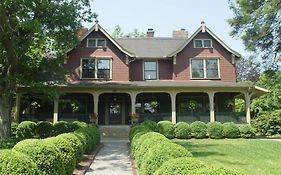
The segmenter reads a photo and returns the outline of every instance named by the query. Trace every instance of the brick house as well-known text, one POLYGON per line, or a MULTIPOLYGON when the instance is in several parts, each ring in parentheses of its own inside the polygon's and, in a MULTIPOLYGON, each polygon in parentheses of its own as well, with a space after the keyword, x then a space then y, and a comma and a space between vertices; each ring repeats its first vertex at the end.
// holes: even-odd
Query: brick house
POLYGON ((36 97, 28 97, 23 93, 17 93, 17 115, 22 120, 28 119, 39 120, 78 120, 88 121, 92 118, 100 125, 126 125, 131 123, 131 115, 139 116, 139 120, 151 119, 156 121, 163 120, 169 120, 175 123, 179 121, 191 122, 198 120, 206 122, 211 121, 218 121, 225 122, 232 121, 236 123, 250 123, 250 100, 267 92, 267 90, 248 83, 246 84, 236 82, 236 72, 235 63, 241 56, 222 41, 202 22, 200 27, 189 37, 184 29, 173 32, 173 37, 161 38, 154 37, 154 31, 149 29, 145 38, 127 38, 113 39, 97 22, 92 28, 80 34, 80 45, 70 50, 64 66, 69 73, 66 77, 66 84, 59 87, 62 94, 58 99, 53 102, 45 101, 36 97), (244 99, 244 111, 235 112, 235 99, 244 99), (20 99, 29 99, 24 102, 20 99))

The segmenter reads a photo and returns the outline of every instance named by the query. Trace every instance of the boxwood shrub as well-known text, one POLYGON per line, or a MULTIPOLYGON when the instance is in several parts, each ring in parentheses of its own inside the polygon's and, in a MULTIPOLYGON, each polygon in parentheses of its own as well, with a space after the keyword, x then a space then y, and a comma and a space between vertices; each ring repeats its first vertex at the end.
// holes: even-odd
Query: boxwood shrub
POLYGON ((183 147, 174 143, 170 142, 164 142, 166 141, 159 143, 154 146, 147 151, 143 157, 141 165, 139 168, 140 168, 140 174, 143 175, 152 175, 164 162, 169 160, 172 159, 180 157, 190 157, 193 155, 183 147))
POLYGON ((54 145, 46 143, 42 140, 36 139, 27 139, 18 143, 14 146, 13 150, 18 151, 30 157, 34 162, 37 166, 40 174, 45 175, 51 175, 49 174, 56 175, 60 175, 65 174, 65 168, 62 162, 62 156, 58 148, 57 149, 54 145))
POLYGON ((184 139, 190 139, 191 137, 191 128, 189 124, 185 122, 179 122, 175 124, 174 127, 174 132, 175 138, 184 139))
POLYGON ((54 131, 56 135, 62 134, 63 133, 67 133, 72 131, 71 128, 71 124, 65 121, 59 121, 55 123, 54 126, 54 131))
POLYGON ((223 127, 222 123, 218 122, 209 122, 207 125, 207 134, 209 138, 215 139, 219 139, 223 138, 223 127))
POLYGON ((146 126, 141 124, 139 125, 137 125, 130 129, 129 136, 130 143, 135 136, 136 135, 138 134, 138 137, 142 135, 139 133, 143 133, 143 134, 148 132, 152 132, 153 131, 146 126))
POLYGON ((35 131, 36 123, 32 121, 24 121, 22 122, 21 122, 18 126, 16 130, 16 136, 23 139, 34 138, 35 134, 35 131))
POLYGON ((74 131, 81 128, 85 128, 88 127, 88 124, 84 122, 78 121, 72 121, 74 122, 70 123, 70 127, 69 125, 71 131, 73 132, 74 131))
POLYGON ((157 125, 158 124, 154 121, 148 120, 146 120, 141 123, 141 124, 147 127, 153 131, 156 131, 157 125))
POLYGON ((3 175, 39 175, 39 171, 36 164, 33 161, 30 157, 22 153, 18 152, 14 150, 1 150, 0 153, 0 174, 3 175))
POLYGON ((249 125, 241 125, 239 128, 240 134, 242 138, 255 138, 255 132, 256 132, 254 128, 249 125))
POLYGON ((197 121, 193 122, 190 126, 191 126, 192 136, 198 139, 205 138, 207 134, 207 127, 205 123, 201 121, 197 121))
POLYGON ((224 123, 223 126, 223 133, 224 137, 229 138, 236 138, 240 137, 240 132, 238 127, 235 123, 231 122, 226 122, 228 123, 224 123))
POLYGON ((52 123, 48 121, 39 121, 36 125, 35 130, 36 134, 41 138, 45 138, 53 136, 54 132, 54 127, 52 123))
POLYGON ((162 134, 166 137, 170 139, 174 138, 174 130, 173 123, 170 121, 159 121, 157 124, 157 131, 162 134))
POLYGON ((75 155, 75 151, 71 144, 66 138, 50 137, 45 139, 44 138, 44 143, 45 142, 48 144, 52 144, 57 148, 59 149, 61 156, 63 165, 64 165, 66 172, 67 175, 72 174, 72 173, 75 168, 77 160, 76 159, 75 155))

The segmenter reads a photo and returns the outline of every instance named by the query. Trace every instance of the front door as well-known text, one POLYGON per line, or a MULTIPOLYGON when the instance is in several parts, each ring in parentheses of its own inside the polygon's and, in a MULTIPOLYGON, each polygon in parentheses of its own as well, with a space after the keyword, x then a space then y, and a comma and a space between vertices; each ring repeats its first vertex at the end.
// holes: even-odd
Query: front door
POLYGON ((113 125, 117 125, 122 124, 122 113, 123 115, 122 106, 122 100, 118 98, 109 98, 109 124, 113 125))

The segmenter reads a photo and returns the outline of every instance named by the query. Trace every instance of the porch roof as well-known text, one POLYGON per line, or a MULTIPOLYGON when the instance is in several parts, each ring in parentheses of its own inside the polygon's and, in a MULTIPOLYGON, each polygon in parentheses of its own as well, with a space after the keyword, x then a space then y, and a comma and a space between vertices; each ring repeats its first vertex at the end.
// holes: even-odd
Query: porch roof
POLYGON ((260 96, 270 91, 269 90, 256 86, 251 83, 247 83, 227 82, 202 80, 190 81, 183 81, 163 80, 155 80, 151 81, 136 81, 122 82, 116 81, 104 82, 88 81, 70 82, 67 84, 60 86, 62 87, 69 88, 73 87, 74 88, 83 88, 106 89, 132 89, 136 90, 137 87, 140 90, 147 90, 151 89, 156 90, 154 89, 161 90, 175 90, 182 91, 187 90, 202 91, 206 91, 211 90, 219 92, 220 91, 246 91, 254 93, 253 97, 260 96))

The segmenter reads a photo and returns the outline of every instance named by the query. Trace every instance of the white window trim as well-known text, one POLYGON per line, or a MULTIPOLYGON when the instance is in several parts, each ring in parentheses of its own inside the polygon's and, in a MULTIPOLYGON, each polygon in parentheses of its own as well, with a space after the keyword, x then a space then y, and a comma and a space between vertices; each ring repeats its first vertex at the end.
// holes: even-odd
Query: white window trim
POLYGON ((80 79, 85 80, 89 79, 94 80, 112 80, 112 67, 113 69, 112 62, 112 57, 82 57, 84 58, 80 58, 80 68, 79 66, 80 74, 80 79), (94 71, 95 69, 95 74, 94 78, 83 78, 82 76, 83 72, 82 61, 83 60, 86 59, 93 59, 95 60, 95 64, 94 71), (97 61, 99 60, 108 60, 110 61, 109 65, 110 63, 110 78, 97 78, 97 72, 98 70, 97 65, 98 67, 97 63, 98 65, 97 61))
POLYGON ((189 59, 190 71, 190 79, 195 80, 199 80, 197 79, 204 80, 217 80, 221 79, 220 68, 220 58, 218 57, 194 57, 196 58, 191 58, 189 59), (213 60, 211 59, 216 59, 218 62, 217 67, 218 65, 218 77, 216 78, 209 78, 207 77, 207 73, 206 60, 213 60), (192 75, 192 60, 203 60, 203 67, 204 73, 203 71, 204 77, 202 78, 193 78, 192 75))
POLYGON ((145 81, 149 81, 158 80, 159 78, 158 79, 159 74, 158 65, 158 60, 143 60, 143 65, 142 63, 143 71, 143 80, 145 81), (145 62, 156 62, 156 79, 145 79, 145 62))
POLYGON ((194 42, 194 48, 213 48, 212 39, 194 39, 193 44, 194 42), (209 40, 211 45, 210 47, 206 47, 204 46, 204 42, 205 40, 209 40), (202 47, 196 47, 195 42, 196 41, 201 41, 202 45, 202 47))
POLYGON ((107 47, 107 42, 105 38, 87 38, 87 48, 102 48, 107 47), (98 40, 104 40, 105 42, 105 46, 98 46, 97 43, 98 45, 98 40), (95 40, 95 46, 89 46, 89 40, 95 40))

